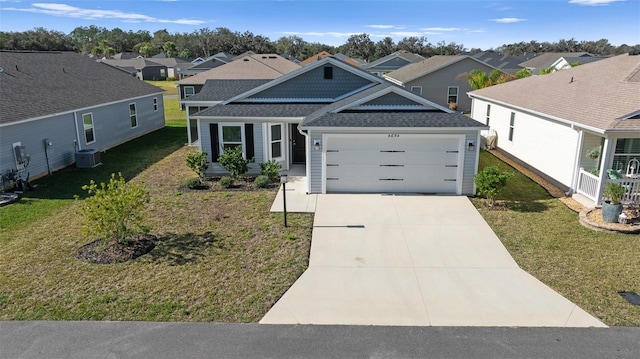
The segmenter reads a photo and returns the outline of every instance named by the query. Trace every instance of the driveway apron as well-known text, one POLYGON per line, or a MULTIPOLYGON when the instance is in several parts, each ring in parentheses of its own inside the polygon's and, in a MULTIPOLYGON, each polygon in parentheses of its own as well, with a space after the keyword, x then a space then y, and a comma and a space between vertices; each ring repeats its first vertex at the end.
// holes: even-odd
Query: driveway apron
POLYGON ((604 324, 518 267, 514 260, 469 200, 463 196, 390 195, 374 194, 331 194, 317 197, 309 267, 260 322, 264 324, 317 324, 430 326, 606 327, 604 324))

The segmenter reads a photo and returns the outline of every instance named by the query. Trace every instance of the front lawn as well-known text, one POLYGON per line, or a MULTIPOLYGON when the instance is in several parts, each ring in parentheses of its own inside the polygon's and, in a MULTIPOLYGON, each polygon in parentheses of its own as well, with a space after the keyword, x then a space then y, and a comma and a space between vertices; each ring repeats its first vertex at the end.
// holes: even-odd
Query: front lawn
POLYGON ((632 305, 618 295, 619 291, 633 291, 640 294, 640 236, 598 232, 585 228, 578 223, 577 215, 559 200, 550 196, 544 189, 489 153, 482 152, 480 166, 499 165, 502 169, 516 172, 498 199, 507 204, 508 210, 492 210, 483 208, 479 199, 473 199, 480 212, 521 267, 528 272, 607 324, 619 326, 640 326, 640 307, 632 305))

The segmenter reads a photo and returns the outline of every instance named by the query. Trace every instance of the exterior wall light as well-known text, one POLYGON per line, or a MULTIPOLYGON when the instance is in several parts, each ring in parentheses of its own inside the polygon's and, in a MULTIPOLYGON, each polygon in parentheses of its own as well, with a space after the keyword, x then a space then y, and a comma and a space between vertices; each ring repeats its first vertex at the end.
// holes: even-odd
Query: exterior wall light
POLYGON ((475 150, 475 146, 473 142, 469 141, 467 146, 467 150, 470 152, 476 151, 475 150))
POLYGON ((314 148, 316 151, 320 151, 321 149, 321 145, 320 141, 316 140, 314 140, 314 148))

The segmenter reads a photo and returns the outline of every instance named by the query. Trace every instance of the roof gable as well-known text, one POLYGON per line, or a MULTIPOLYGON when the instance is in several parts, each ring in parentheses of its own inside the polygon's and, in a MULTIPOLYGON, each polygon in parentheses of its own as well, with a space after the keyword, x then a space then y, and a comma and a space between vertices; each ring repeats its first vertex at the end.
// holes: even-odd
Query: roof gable
POLYGON ((58 114, 155 94, 161 94, 163 90, 137 79, 118 69, 72 52, 46 52, 0 51, 0 66, 4 69, 0 74, 0 124, 3 124, 58 114))
POLYGON ((438 71, 442 69, 463 61, 467 61, 473 63, 475 67, 480 66, 487 68, 495 69, 495 68, 477 59, 467 55, 437 55, 422 61, 408 65, 384 75, 384 77, 395 83, 404 84, 438 71))
POLYGON ((406 65, 420 61, 425 60, 425 58, 417 54, 410 53, 405 51, 398 51, 381 58, 364 66, 369 71, 376 69, 397 69, 406 65))

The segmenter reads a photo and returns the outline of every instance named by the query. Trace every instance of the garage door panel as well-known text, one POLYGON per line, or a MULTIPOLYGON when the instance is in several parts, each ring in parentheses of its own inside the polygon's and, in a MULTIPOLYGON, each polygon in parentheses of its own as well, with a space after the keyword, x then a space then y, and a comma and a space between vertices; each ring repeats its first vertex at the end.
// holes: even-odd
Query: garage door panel
POLYGON ((437 152, 424 152, 412 151, 389 153, 389 152, 355 151, 343 151, 327 153, 326 160, 327 164, 355 165, 362 164, 392 164, 419 165, 424 163, 445 165, 450 164, 457 164, 458 158, 458 153, 449 153, 441 151, 437 152))

